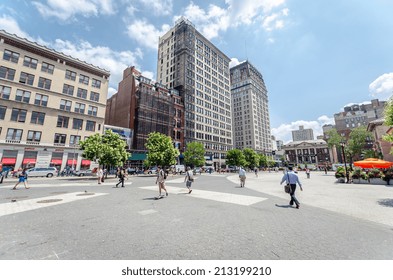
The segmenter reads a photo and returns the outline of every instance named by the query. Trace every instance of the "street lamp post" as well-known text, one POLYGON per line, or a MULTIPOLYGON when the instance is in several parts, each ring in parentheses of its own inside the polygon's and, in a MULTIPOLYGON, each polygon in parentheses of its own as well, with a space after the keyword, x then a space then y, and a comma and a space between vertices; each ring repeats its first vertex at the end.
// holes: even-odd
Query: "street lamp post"
POLYGON ((345 149, 345 142, 341 142, 341 144, 340 142, 341 146, 343 157, 345 172, 346 178, 347 179, 346 183, 349 183, 349 176, 346 164, 345 149))
POLYGON ((78 126, 77 130, 77 134, 74 142, 73 154, 72 165, 72 169, 71 167, 72 172, 76 170, 74 170, 75 162, 75 157, 76 145, 79 143, 78 138, 80 129, 81 131, 81 126, 78 126), (75 142, 78 141, 78 143, 75 142))

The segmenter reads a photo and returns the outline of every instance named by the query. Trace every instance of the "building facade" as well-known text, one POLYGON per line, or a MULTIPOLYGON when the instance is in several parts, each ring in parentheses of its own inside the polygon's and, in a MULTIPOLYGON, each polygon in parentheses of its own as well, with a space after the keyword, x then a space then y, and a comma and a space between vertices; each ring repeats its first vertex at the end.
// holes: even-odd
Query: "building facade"
POLYGON ((292 137, 293 141, 301 141, 314 140, 313 130, 311 129, 304 129, 304 126, 299 126, 299 129, 297 130, 293 130, 292 133, 292 137))
POLYGON ((67 168, 81 169, 90 167, 90 161, 83 159, 79 150, 78 142, 95 133, 102 133, 103 128, 108 87, 109 72, 100 68, 3 31, 0 31, 0 158, 3 165, 15 168, 30 166, 42 167, 55 166, 60 170, 67 168))
POLYGON ((262 75, 250 62, 246 61, 230 69, 230 76, 231 86, 233 130, 234 147, 238 149, 250 148, 260 153, 271 155, 272 150, 272 146, 269 111, 268 104, 268 95, 262 75))
POLYGON ((196 141, 203 143, 207 153, 206 156, 208 165, 213 165, 217 168, 225 163, 225 152, 233 148, 232 137, 231 98, 230 94, 229 67, 230 59, 201 34, 195 28, 188 20, 181 18, 176 22, 175 26, 159 39, 158 53, 157 76, 159 82, 179 91, 181 99, 184 105, 184 136, 185 144, 196 141))
POLYGON ((131 161, 135 160, 134 164, 129 162, 128 164, 132 166, 142 166, 142 162, 146 157, 146 150, 145 146, 150 132, 158 132, 171 137, 174 145, 180 152, 184 147, 184 107, 179 92, 174 89, 169 89, 164 85, 142 76, 140 72, 133 67, 129 67, 123 71, 123 79, 119 84, 119 89, 117 93, 107 100, 107 110, 104 124, 125 127, 131 129, 132 141, 129 150, 132 154, 131 161))
POLYGON ((331 162, 329 150, 327 143, 323 140, 308 140, 304 141, 294 141, 287 144, 283 146, 285 153, 286 161, 291 165, 295 165, 304 167, 305 165, 310 166, 320 167, 324 167, 330 164, 331 162))
POLYGON ((381 118, 370 122, 367 127, 367 131, 371 132, 373 134, 375 142, 374 141, 373 147, 372 147, 375 152, 377 156, 381 157, 385 160, 393 162, 393 156, 391 153, 393 145, 392 143, 384 140, 383 136, 390 134, 391 134, 392 128, 388 126, 385 125, 385 118, 381 118))

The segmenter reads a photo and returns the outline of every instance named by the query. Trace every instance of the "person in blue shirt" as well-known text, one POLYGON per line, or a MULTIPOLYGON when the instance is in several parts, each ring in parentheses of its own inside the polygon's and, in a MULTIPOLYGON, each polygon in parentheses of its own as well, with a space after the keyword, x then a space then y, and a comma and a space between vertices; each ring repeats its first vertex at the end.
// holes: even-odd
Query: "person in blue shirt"
POLYGON ((244 167, 240 167, 239 172, 240 183, 240 187, 245 187, 246 175, 246 171, 242 168, 244 167))
POLYGON ((15 190, 17 186, 21 183, 23 183, 26 189, 30 189, 29 188, 27 184, 27 174, 26 170, 28 169, 24 168, 19 174, 19 178, 17 183, 16 184, 12 189, 13 190, 15 190))
POLYGON ((300 190, 303 191, 301 182, 300 181, 298 175, 294 172, 292 167, 288 167, 289 170, 288 170, 286 174, 283 175, 280 185, 281 184, 284 182, 291 185, 291 188, 290 193, 291 199, 289 205, 293 206, 293 204, 296 204, 296 208, 299 209, 300 205, 300 204, 296 197, 295 198, 296 185, 299 184, 300 190))

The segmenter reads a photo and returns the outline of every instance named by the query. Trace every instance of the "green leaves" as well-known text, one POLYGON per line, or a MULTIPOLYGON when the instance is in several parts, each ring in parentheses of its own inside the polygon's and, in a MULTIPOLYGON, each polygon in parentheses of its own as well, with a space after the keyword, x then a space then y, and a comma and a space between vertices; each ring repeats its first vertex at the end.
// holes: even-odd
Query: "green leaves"
POLYGON ((201 166, 205 164, 205 160, 204 156, 205 154, 205 150, 203 144, 198 142, 192 142, 187 144, 187 146, 186 150, 184 154, 184 158, 186 165, 195 166, 201 166))
POLYGON ((172 140, 170 137, 163 134, 156 132, 152 132, 154 133, 150 133, 146 144, 145 145, 148 151, 147 158, 144 163, 147 166, 156 166, 154 165, 168 166, 172 165, 176 163, 176 159, 179 155, 179 151, 173 147, 172 140))
POLYGON ((246 164, 246 159, 242 151, 238 149, 235 149, 228 151, 226 157, 226 163, 231 166, 245 166, 246 164))

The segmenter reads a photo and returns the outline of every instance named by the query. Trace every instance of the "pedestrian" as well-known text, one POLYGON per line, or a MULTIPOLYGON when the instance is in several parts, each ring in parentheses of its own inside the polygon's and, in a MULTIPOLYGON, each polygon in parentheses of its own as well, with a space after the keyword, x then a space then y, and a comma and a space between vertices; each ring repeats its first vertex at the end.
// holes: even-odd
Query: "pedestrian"
POLYGON ((159 198, 163 197, 161 193, 163 189, 166 193, 166 196, 168 196, 168 193, 165 186, 166 173, 164 171, 161 167, 162 166, 158 166, 157 170, 157 174, 156 185, 158 182, 159 194, 158 198, 159 198))
POLYGON ((255 166, 254 171, 257 178, 258 176, 258 168, 256 167, 255 166))
POLYGON ((28 189, 29 189, 28 185, 27 184, 27 174, 26 170, 28 169, 25 168, 20 172, 18 181, 14 187, 13 186, 12 190, 15 190, 17 186, 21 183, 24 183, 25 188, 28 189))
POLYGON ((244 167, 240 167, 239 172, 240 183, 240 187, 244 187, 245 186, 246 176, 246 171, 242 168, 244 167))
POLYGON ((97 171, 98 183, 99 184, 101 184, 103 177, 103 171, 101 167, 99 167, 97 171))
POLYGON ((308 168, 306 168, 306 174, 308 179, 310 179, 310 169, 308 168))
POLYGON ((300 190, 303 191, 301 182, 300 181, 298 175, 294 172, 292 167, 291 166, 287 168, 289 169, 285 175, 283 176, 280 184, 281 184, 285 181, 288 184, 290 184, 290 193, 291 199, 289 203, 289 205, 293 206, 293 204, 296 204, 296 208, 299 209, 300 205, 300 204, 296 197, 295 198, 296 184, 299 184, 300 190))
POLYGON ((184 180, 186 183, 186 187, 187 187, 189 191, 188 193, 190 194, 192 192, 191 187, 192 183, 194 180, 193 176, 193 172, 190 167, 187 167, 186 175, 184 180))
POLYGON ((116 189, 120 183, 121 185, 121 187, 125 187, 124 184, 125 174, 124 169, 118 168, 117 177, 119 178, 119 182, 116 185, 116 189))

